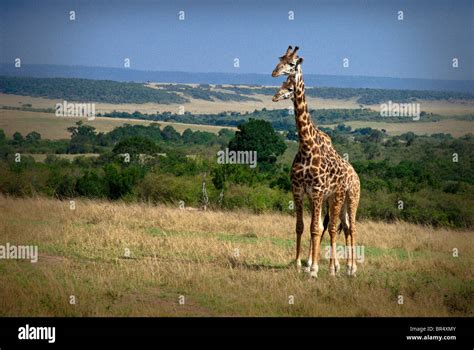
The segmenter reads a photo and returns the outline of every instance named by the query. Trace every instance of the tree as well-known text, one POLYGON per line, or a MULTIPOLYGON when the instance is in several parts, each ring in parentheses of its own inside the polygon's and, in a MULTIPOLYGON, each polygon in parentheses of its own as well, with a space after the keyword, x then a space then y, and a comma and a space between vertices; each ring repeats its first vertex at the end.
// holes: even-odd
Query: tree
POLYGON ((288 128, 287 136, 286 136, 288 140, 297 141, 298 141, 298 134, 295 126, 294 125, 290 125, 288 128))
POLYGON ((128 168, 122 168, 114 164, 107 164, 104 168, 106 184, 108 191, 108 197, 111 199, 117 199, 122 197, 128 194, 132 191, 133 187, 139 179, 143 178, 144 172, 136 166, 126 167, 128 168))
POLYGON ((84 125, 82 121, 78 121, 75 126, 67 128, 67 129, 71 134, 71 139, 73 139, 77 137, 80 137, 90 139, 94 139, 96 135, 95 129, 96 128, 89 125, 84 125))
POLYGON ((279 134, 277 134, 270 123, 263 120, 249 119, 249 121, 239 125, 238 130, 233 138, 229 143, 229 149, 235 151, 256 151, 258 162, 273 164, 276 162, 278 156, 284 153, 286 149, 286 145, 279 134))
POLYGON ((401 135, 400 134, 400 139, 405 140, 407 142, 406 146, 410 146, 416 138, 416 135, 412 132, 408 132, 401 135))
POLYGON ((235 134, 235 132, 229 129, 223 129, 225 128, 221 129, 220 129, 218 133, 219 137, 221 137, 232 138, 235 134))
POLYGON ((26 135, 26 141, 31 144, 37 143, 37 142, 41 140, 41 135, 37 132, 33 131, 26 135))
POLYGON ((24 142, 24 138, 20 132, 15 132, 12 137, 13 139, 13 143, 16 145, 20 145, 24 142))
POLYGON ((153 156, 158 152, 158 148, 156 144, 150 139, 145 137, 139 136, 127 138, 114 145, 116 146, 113 149, 113 153, 117 155, 122 154, 129 154, 131 162, 136 162, 140 159, 140 154, 144 154, 148 155, 153 156))
POLYGON ((87 197, 98 198, 102 197, 107 194, 107 185, 106 180, 102 178, 95 172, 90 170, 86 170, 83 176, 77 180, 76 189, 79 194, 87 197))
POLYGON ((172 126, 168 125, 162 130, 163 139, 167 141, 178 142, 181 140, 181 136, 172 126))
POLYGON ((84 125, 82 121, 78 121, 75 126, 66 129, 71 133, 71 139, 68 151, 70 153, 88 153, 93 151, 93 147, 97 142, 97 136, 95 131, 95 127, 88 125, 84 125))
POLYGON ((191 143, 193 138, 193 131, 189 128, 185 130, 182 135, 183 142, 186 144, 191 143))
POLYGON ((380 143, 383 139, 383 134, 380 130, 374 129, 372 129, 369 136, 369 140, 372 142, 380 143))

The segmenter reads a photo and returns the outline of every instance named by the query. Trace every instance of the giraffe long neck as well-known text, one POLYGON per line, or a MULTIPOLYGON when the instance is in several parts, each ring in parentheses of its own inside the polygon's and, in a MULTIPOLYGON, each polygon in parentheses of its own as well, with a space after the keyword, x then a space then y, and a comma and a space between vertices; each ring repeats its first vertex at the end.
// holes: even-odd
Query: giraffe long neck
POLYGON ((310 141, 316 134, 316 128, 312 121, 310 114, 309 114, 305 97, 305 91, 302 70, 299 64, 295 77, 295 87, 294 96, 295 96, 293 100, 295 113, 296 127, 298 131, 298 134, 300 150, 310 141))

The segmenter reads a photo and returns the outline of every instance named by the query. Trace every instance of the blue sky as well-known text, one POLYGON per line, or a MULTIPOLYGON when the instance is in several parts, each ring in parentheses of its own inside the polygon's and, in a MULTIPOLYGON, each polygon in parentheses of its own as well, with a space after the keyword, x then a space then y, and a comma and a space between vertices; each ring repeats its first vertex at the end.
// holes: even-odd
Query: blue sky
POLYGON ((98 0, 94 1, 76 0, 51 1, 1 0, 0 25, 1 41, 0 62, 7 63, 19 56, 24 63, 122 67, 124 58, 131 58, 131 68, 142 70, 249 73, 270 73, 288 44, 299 45, 304 59, 304 73, 447 79, 474 79, 473 1, 408 0, 404 1, 380 0, 343 1, 339 0, 283 1, 236 1, 224 0, 218 1, 98 0), (453 57, 459 58, 459 68, 453 70, 451 63, 453 57), (76 10, 76 22, 69 21, 69 10, 76 10), (186 20, 179 22, 177 13, 181 10, 185 11, 186 20), (404 10, 404 21, 397 21, 398 10, 404 10), (349 68, 343 68, 342 58, 349 58, 349 68), (294 21, 288 21, 288 11, 294 11, 294 21), (234 58, 240 58, 240 68, 234 68, 234 58))

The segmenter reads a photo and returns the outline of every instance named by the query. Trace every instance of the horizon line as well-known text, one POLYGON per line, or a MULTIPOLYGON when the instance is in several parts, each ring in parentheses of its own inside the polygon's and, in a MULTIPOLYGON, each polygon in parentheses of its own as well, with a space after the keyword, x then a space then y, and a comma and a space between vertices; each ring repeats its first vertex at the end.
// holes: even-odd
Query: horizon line
MULTIPOLYGON (((241 75, 267 75, 266 73, 249 72, 245 73, 237 72, 220 72, 216 71, 204 72, 183 71, 175 70, 170 71, 162 70, 155 70, 131 68, 127 68, 107 66, 70 65, 63 64, 39 63, 27 63, 22 66, 49 66, 72 67, 94 68, 109 69, 114 69, 128 71, 150 72, 157 73, 175 73, 198 74, 218 74, 241 75)), ((335 74, 313 73, 306 72, 305 75, 315 75, 333 77, 352 77, 375 78, 388 79, 411 80, 440 81, 446 81, 467 82, 474 81, 474 77, 466 79, 454 79, 432 78, 406 77, 379 76, 365 75, 349 75, 335 74)), ((9 65, 15 66, 10 62, 0 62, 0 65, 10 66, 9 65)), ((269 72, 267 76, 272 76, 269 72)))

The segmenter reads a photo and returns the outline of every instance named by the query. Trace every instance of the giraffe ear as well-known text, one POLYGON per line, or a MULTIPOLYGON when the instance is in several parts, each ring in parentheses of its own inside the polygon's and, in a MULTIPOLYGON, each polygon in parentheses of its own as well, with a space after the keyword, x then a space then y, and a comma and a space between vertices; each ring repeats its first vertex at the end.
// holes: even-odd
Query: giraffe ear
POLYGON ((303 57, 301 57, 297 60, 297 64, 302 64, 304 60, 303 57))

